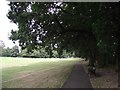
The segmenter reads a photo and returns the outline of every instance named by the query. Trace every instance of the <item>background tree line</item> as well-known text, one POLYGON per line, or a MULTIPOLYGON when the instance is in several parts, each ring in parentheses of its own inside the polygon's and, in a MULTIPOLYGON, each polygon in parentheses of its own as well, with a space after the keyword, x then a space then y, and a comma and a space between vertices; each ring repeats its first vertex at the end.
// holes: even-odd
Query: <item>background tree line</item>
MULTIPOLYGON (((20 49, 19 51, 19 47, 16 45, 11 48, 7 47, 6 49, 4 42, 0 40, 0 56, 3 57, 24 57, 29 58, 27 57, 32 58, 50 58, 50 56, 45 50, 45 48, 38 48, 38 50, 33 50, 33 52, 28 52, 27 49, 22 50, 20 49)), ((64 51, 61 56, 61 58, 65 58, 74 57, 75 56, 74 53, 69 53, 64 50, 64 51)), ((59 58, 58 52, 54 50, 53 49, 51 58, 59 58)))
POLYGON ((3 57, 17 57, 19 54, 19 49, 17 45, 16 45, 11 48, 7 47, 6 49, 4 42, 0 40, 0 56, 3 57))

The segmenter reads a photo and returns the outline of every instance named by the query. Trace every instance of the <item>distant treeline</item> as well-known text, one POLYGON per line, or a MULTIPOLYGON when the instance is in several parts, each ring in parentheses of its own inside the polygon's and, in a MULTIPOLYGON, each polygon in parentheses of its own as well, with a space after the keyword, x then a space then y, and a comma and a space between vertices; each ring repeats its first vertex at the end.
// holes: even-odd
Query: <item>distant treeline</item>
POLYGON ((61 55, 60 56, 56 50, 52 50, 51 53, 49 53, 44 49, 46 48, 42 48, 37 50, 33 50, 33 52, 28 52, 27 49, 19 50, 19 47, 16 45, 11 48, 7 47, 6 49, 3 41, 0 41, 0 56, 3 57, 17 57, 32 58, 57 58, 62 57, 60 58, 74 57, 75 56, 74 53, 72 53, 66 52, 64 49, 61 55))

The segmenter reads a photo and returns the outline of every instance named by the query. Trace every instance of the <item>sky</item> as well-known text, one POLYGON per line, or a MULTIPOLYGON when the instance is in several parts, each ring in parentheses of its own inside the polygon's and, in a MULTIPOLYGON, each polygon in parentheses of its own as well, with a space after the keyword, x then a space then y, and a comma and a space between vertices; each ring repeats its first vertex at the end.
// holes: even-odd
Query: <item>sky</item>
MULTIPOLYGON (((0 5, 0 40, 2 40, 5 44, 6 47, 10 47, 10 48, 14 46, 15 44, 11 41, 13 40, 9 40, 9 38, 8 38, 12 29, 15 30, 17 30, 18 29, 16 24, 9 22, 11 21, 7 18, 6 14, 8 13, 9 8, 8 3, 9 5, 9 2, 5 0, 1 0, 0 5)), ((16 43, 17 45, 19 44, 17 43, 16 43)))

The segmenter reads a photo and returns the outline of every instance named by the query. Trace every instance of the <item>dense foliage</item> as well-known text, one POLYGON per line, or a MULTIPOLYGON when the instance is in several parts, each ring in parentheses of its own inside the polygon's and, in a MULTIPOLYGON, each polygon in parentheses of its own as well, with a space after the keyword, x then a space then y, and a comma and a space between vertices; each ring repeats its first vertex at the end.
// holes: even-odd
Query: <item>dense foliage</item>
POLYGON ((4 42, 0 40, 0 57, 15 57, 19 56, 19 47, 16 45, 11 48, 7 47, 6 49, 4 42))
MULTIPOLYGON (((20 54, 19 52, 19 57, 26 57, 29 58, 27 57, 34 58, 60 58, 57 51, 53 50, 52 51, 52 56, 49 56, 51 55, 47 53, 44 48, 40 48, 42 49, 34 50, 32 52, 28 52, 27 49, 22 50, 20 54)), ((75 57, 74 53, 69 53, 64 50, 62 54, 61 53, 61 58, 64 58, 75 57)))
POLYGON ((13 22, 18 25, 19 30, 17 31, 13 30, 12 29, 10 38, 14 41, 19 40, 19 43, 22 48, 27 48, 28 52, 38 48, 39 46, 45 48, 45 49, 50 56, 52 56, 52 51, 56 49, 60 57, 64 50, 71 53, 75 52, 75 55, 80 57, 84 57, 89 60, 89 64, 92 65, 97 61, 99 65, 101 65, 116 64, 119 54, 118 56, 119 50, 118 52, 119 42, 119 34, 118 28, 120 19, 119 16, 119 4, 117 3, 72 3, 52 2, 48 3, 32 2, 10 2, 9 7, 10 5, 10 10, 7 16, 13 22))
MULTIPOLYGON (((33 58, 52 58, 50 57, 55 58, 60 58, 57 51, 53 50, 52 51, 52 56, 49 56, 51 55, 47 53, 44 47, 43 49, 42 47, 40 48, 41 47, 37 48, 37 50, 34 49, 32 52, 28 52, 28 50, 26 49, 23 50, 19 49, 20 48, 16 45, 11 48, 7 47, 7 49, 3 41, 0 40, 0 57, 18 57, 33 58)), ((72 53, 66 52, 65 49, 61 55, 61 58, 65 58, 74 57, 75 56, 74 53, 72 53)))
POLYGON ((0 56, 2 56, 4 51, 5 46, 4 42, 0 40, 0 56))

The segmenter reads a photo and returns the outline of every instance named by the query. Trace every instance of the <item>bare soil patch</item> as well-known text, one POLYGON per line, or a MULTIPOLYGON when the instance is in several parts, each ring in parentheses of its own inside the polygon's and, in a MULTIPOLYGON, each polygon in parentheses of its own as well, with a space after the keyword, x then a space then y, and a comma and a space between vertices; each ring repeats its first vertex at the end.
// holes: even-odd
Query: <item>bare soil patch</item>
MULTIPOLYGON (((112 68, 97 68, 97 71, 96 72, 98 76, 96 77, 94 76, 90 77, 90 80, 92 84, 93 88, 118 88, 118 72, 114 72, 116 71, 112 68)), ((87 68, 88 62, 86 61, 81 61, 81 62, 85 69, 85 70, 87 74, 87 68)))

